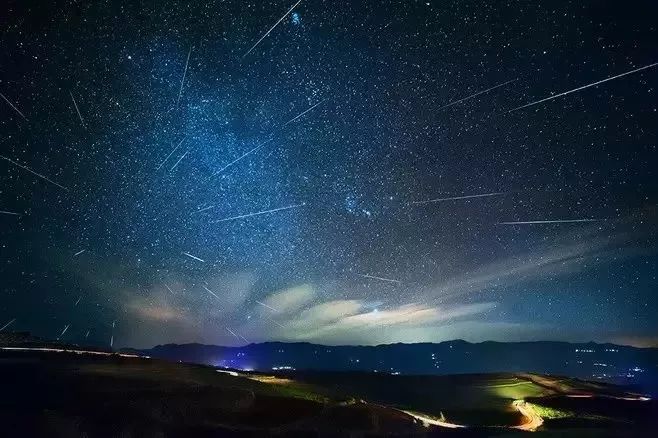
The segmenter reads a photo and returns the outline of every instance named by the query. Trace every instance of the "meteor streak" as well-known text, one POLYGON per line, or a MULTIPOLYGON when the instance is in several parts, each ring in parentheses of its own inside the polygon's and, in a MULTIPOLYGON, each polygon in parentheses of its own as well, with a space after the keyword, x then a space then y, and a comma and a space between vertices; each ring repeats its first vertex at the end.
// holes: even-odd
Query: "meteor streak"
POLYGON ((0 332, 2 331, 13 323, 15 322, 16 318, 13 319, 8 322, 3 326, 0 328, 0 332))
POLYGON ((529 103, 507 111, 507 114, 522 109, 539 104, 540 103, 554 99, 591 87, 628 75, 647 69, 654 67, 658 64, 658 62, 651 64, 632 70, 601 80, 567 91, 551 96, 545 98, 540 100, 529 103))
POLYGON ((374 279, 382 281, 387 282, 398 284, 402 284, 402 282, 398 280, 381 277, 365 274, 356 274, 358 275, 365 278, 374 279))
POLYGON ((322 100, 296 116, 288 121, 281 126, 284 127, 289 124, 293 122, 312 110, 324 102, 326 100, 322 100))
POLYGON ((22 165, 4 156, 0 155, 0 158, 5 160, 16 166, 25 170, 31 173, 40 178, 45 180, 50 183, 63 189, 68 191, 69 189, 51 180, 45 176, 38 173, 25 166, 22 165))
POLYGON ((205 261, 200 258, 190 254, 186 252, 181 253, 189 257, 198 261, 206 263, 205 262, 205 261))
POLYGON ((178 160, 170 169, 170 172, 174 170, 186 155, 189 153, 189 148, 178 160))
POLYGON ((75 303, 74 306, 75 307, 78 305, 81 300, 82 297, 80 296, 75 303))
POLYGON ((266 144, 271 141, 273 139, 269 139, 264 142, 258 145, 241 156, 229 163, 225 166, 214 173, 213 175, 216 175, 222 172, 231 166, 249 155, 263 147, 266 144))
POLYGON ((87 249, 83 249, 79 251, 74 254, 73 257, 75 257, 85 252, 86 250, 87 249))
POLYGON ((188 52, 188 54, 184 70, 184 73, 182 78, 178 96, 177 100, 176 105, 178 105, 181 97, 185 79, 188 68, 189 61, 192 49, 192 45, 188 52))
POLYGON ((0 210, 0 214, 11 215, 18 216, 22 216, 18 213, 12 212, 0 210))
POLYGON ((214 293, 214 292, 204 285, 201 286, 209 293, 218 299, 220 299, 220 297, 214 293))
POLYGON ((487 89, 468 96, 464 98, 454 101, 443 106, 437 109, 438 110, 436 111, 441 110, 460 103, 478 96, 508 84, 517 80, 518 79, 514 79, 497 85, 487 89))
POLYGON ((79 109, 75 99, 71 91, 70 90, 70 95, 72 99, 75 109, 83 127, 84 128, 85 128, 85 124, 79 109))
POLYGON ((570 219, 566 220, 547 220, 525 221, 519 221, 499 222, 498 225, 519 225, 542 224, 566 223, 570 223, 595 222, 600 220, 598 219, 570 219))
POLYGON ((226 327, 226 330, 239 340, 240 339, 230 328, 226 327))
POLYGON ((299 0, 266 32, 250 49, 243 54, 242 59, 243 59, 254 49, 258 46, 263 39, 267 37, 278 24, 288 15, 292 12, 292 10, 303 0, 299 0))
POLYGON ((174 294, 174 291, 165 283, 162 284, 167 288, 167 289, 170 293, 174 294))
POLYGON ((422 204, 439 202, 455 200, 471 199, 472 198, 488 197, 502 195, 506 194, 506 192, 491 192, 493 193, 480 194, 461 196, 455 197, 439 198, 430 200, 420 201, 413 201, 412 204, 422 204))
POLYGON ((255 300, 256 303, 268 309, 273 311, 278 312, 278 310, 271 307, 257 300, 255 300))
POLYGON ((6 98, 4 94, 0 93, 0 97, 2 97, 8 105, 16 111, 21 117, 27 121, 28 120, 23 113, 6 98))
POLYGON ((70 325, 71 324, 67 324, 64 328, 60 334, 57 338, 58 341, 66 332, 69 329, 70 325))
POLYGON ((159 170, 164 164, 175 152, 181 145, 183 142, 185 138, 185 135, 178 144, 170 153, 160 164, 157 168, 156 170, 159 170))
POLYGON ((285 210, 296 208, 306 205, 303 203, 299 204, 283 207, 267 210, 252 213, 236 216, 226 218, 213 221, 210 223, 216 223, 229 221, 241 219, 260 215, 272 213, 285 210))

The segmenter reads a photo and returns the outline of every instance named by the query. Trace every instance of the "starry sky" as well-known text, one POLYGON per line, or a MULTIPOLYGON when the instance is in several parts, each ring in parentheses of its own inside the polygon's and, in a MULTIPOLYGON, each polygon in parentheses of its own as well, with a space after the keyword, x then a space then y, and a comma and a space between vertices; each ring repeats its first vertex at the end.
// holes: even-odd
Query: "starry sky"
POLYGON ((170 342, 197 342, 233 345, 272 340, 351 344, 440 341, 450 339, 515 341, 540 339, 611 341, 642 346, 658 344, 658 242, 657 213, 658 53, 657 4, 650 0, 625 3, 598 0, 541 2, 315 0, 291 1, 9 1, 0 37, 0 326, 69 342, 140 347, 170 342))

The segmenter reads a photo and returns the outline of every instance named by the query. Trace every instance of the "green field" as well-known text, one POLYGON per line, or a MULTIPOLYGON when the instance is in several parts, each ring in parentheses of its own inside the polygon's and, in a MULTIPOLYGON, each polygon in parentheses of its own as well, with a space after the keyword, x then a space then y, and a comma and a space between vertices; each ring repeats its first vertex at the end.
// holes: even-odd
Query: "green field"
POLYGON ((522 415, 511 405, 514 400, 555 394, 553 391, 523 377, 511 374, 436 376, 393 376, 385 374, 363 373, 297 373, 290 377, 296 382, 291 386, 299 385, 305 391, 314 391, 321 396, 334 399, 362 399, 370 402, 388 405, 401 409, 421 413, 433 418, 441 418, 453 423, 474 426, 488 425, 511 426, 523 423, 522 415))

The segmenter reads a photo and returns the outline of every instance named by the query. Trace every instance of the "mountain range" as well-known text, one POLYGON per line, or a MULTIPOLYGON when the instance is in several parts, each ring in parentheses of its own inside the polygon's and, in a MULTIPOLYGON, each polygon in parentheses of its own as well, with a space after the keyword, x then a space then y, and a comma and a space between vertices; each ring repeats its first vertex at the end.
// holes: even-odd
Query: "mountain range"
POLYGON ((434 375, 509 372, 527 372, 556 375, 620 384, 655 396, 658 392, 658 348, 639 348, 613 344, 556 342, 546 341, 524 342, 492 342, 472 343, 461 340, 455 340, 438 343, 392 344, 373 346, 330 346, 307 343, 266 342, 235 347, 195 344, 167 344, 144 350, 131 350, 148 356, 176 361, 205 364, 219 367, 243 370, 272 371, 283 370, 364 371, 393 374, 434 375))

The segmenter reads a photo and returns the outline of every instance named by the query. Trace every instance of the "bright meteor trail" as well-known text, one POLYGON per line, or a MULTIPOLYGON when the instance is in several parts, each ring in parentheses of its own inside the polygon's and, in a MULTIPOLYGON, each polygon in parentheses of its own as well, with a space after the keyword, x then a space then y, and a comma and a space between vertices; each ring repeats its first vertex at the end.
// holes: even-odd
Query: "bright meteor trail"
POLYGON ((461 196, 455 197, 439 198, 430 200, 420 201, 415 201, 411 204, 422 204, 439 202, 455 200, 459 200, 475 198, 488 197, 497 196, 506 194, 506 192, 491 192, 493 193, 480 194, 461 196))
POLYGON ((14 109, 21 117, 27 121, 28 120, 23 113, 6 98, 4 94, 0 93, 0 97, 2 97, 10 107, 14 109))
POLYGON ((381 281, 393 283, 398 284, 402 284, 402 282, 398 280, 381 277, 365 274, 356 274, 358 275, 365 278, 378 280, 381 281))
POLYGON ((202 262, 206 263, 205 262, 204 260, 200 258, 190 254, 186 252, 181 253, 193 259, 202 262))
POLYGON ((222 168, 215 172, 213 175, 216 175, 222 172, 234 164, 256 151, 263 147, 266 144, 271 141, 273 139, 269 139, 264 142, 261 143, 241 156, 226 165, 222 168))
POLYGON ((263 39, 267 37, 278 24, 288 15, 292 12, 292 10, 303 0, 299 0, 267 31, 248 51, 243 54, 242 58, 244 59, 263 39))
POLYGON ((25 166, 22 165, 8 158, 1 155, 0 154, 0 158, 5 160, 16 166, 25 170, 40 178, 45 180, 50 183, 63 189, 68 191, 69 189, 51 180, 45 176, 38 173, 25 166))
POLYGON ((282 127, 284 127, 289 124, 293 122, 312 110, 324 102, 324 100, 323 100, 312 106, 306 110, 299 114, 282 125, 282 127))
POLYGON ((65 333, 66 333, 70 326, 70 324, 67 324, 64 328, 60 334, 57 338, 58 341, 65 333))
POLYGON ((72 93, 73 92, 69 92, 74 105, 76 111, 79 118, 81 122, 82 127, 85 128, 85 124, 80 111, 78 107, 77 103, 72 93))
POLYGON ((215 297, 215 298, 220 299, 220 297, 214 293, 214 292, 204 285, 201 286, 207 291, 207 292, 215 297))
POLYGON ((181 145, 185 139, 185 135, 180 141, 178 144, 169 154, 160 164, 157 168, 156 170, 159 170, 164 164, 175 152, 181 145))
POLYGON ((279 312, 277 310, 257 300, 255 300, 256 303, 266 308, 275 312, 279 312))
POLYGON ((547 101, 570 94, 581 90, 601 84, 605 82, 609 81, 628 75, 647 69, 654 67, 658 64, 658 62, 645 66, 626 72, 592 83, 561 93, 533 102, 527 104, 507 111, 509 113, 532 106, 536 105, 543 102, 547 101))
POLYGON ((272 213, 276 212, 295 208, 300 207, 305 205, 305 203, 301 203, 303 204, 299 204, 283 207, 267 210, 236 216, 230 217, 213 221, 210 223, 216 223, 241 219, 261 215, 272 213))
POLYGON ((502 225, 519 225, 542 224, 568 223, 596 222, 600 219, 571 219, 569 220, 548 220, 526 221, 520 221, 500 222, 497 224, 502 225))
POLYGON ((473 98, 503 86, 508 84, 517 80, 518 79, 514 79, 497 85, 487 89, 468 96, 459 100, 449 103, 437 109, 438 110, 436 111, 441 110, 473 98))
POLYGON ((189 152, 189 148, 178 160, 175 164, 171 167, 170 172, 173 171, 184 158, 189 152))
POLYGON ((186 75, 188 68, 189 61, 192 49, 192 46, 190 46, 187 57, 184 69, 184 73, 182 78, 178 96, 176 104, 177 106, 181 98, 184 84, 186 75))
POLYGON ((13 319, 8 322, 3 326, 0 329, 0 331, 2 331, 13 323, 15 322, 16 318, 13 319))

